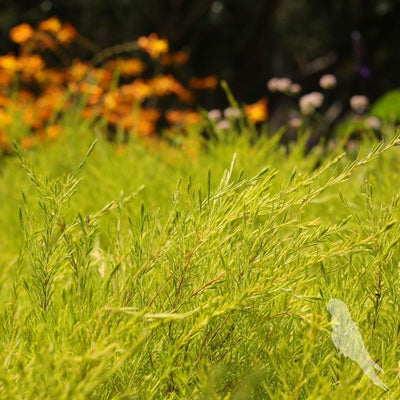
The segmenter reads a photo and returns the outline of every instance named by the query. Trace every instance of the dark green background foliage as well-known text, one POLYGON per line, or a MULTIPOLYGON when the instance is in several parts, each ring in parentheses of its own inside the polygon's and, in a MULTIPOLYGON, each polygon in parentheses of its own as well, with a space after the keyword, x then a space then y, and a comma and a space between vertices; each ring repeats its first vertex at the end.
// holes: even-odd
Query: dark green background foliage
MULTIPOLYGON (((41 1, 23 0, 14 1, 2 0, 0 8, 0 50, 3 54, 14 48, 8 37, 8 32, 11 27, 23 21, 33 24, 53 15, 70 22, 84 35, 103 47, 136 39, 140 35, 157 32, 167 37, 173 50, 187 50, 192 54, 187 74, 200 75, 215 73, 229 82, 238 98, 244 101, 252 101, 265 94, 265 81, 273 76, 288 76, 302 84, 306 90, 314 89, 320 74, 327 72, 335 73, 343 84, 339 89, 338 96, 344 99, 355 93, 366 94, 373 100, 389 89, 399 85, 400 54, 398 45, 400 36, 400 0, 394 0, 245 0, 87 0, 45 0, 41 1), (359 70, 366 66, 370 72, 368 77, 362 77, 359 70), (358 41, 351 38, 355 31, 362 33, 358 41)), ((223 98, 223 93, 215 93, 202 100, 209 106, 217 106, 223 98)), ((81 57, 90 57, 83 53, 81 57)))

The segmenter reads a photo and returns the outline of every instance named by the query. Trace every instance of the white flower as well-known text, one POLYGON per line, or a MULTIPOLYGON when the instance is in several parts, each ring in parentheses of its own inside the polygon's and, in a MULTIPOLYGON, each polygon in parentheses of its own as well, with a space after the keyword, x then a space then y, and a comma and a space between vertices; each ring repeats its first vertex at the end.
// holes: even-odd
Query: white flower
POLYGON ((241 115, 241 110, 237 108, 231 107, 229 107, 224 110, 224 117, 228 119, 235 119, 240 117, 241 115))
POLYGON ((221 120, 216 124, 216 128, 220 130, 226 130, 230 128, 230 122, 227 120, 221 120))
POLYGON ((319 83, 320 87, 327 90, 334 88, 337 84, 337 80, 335 76, 331 74, 326 74, 321 77, 319 83))
POLYGON ((367 97, 362 95, 355 95, 350 98, 350 104, 351 108, 355 111, 361 112, 367 109, 369 105, 369 101, 367 97))
POLYGON ((217 121, 217 120, 221 119, 222 115, 221 111, 218 109, 213 109, 208 112, 208 118, 213 121, 217 121))
POLYGON ((277 84, 278 78, 271 78, 267 83, 267 87, 270 92, 276 92, 277 90, 277 84))
POLYGON ((298 83, 294 83, 290 85, 289 90, 290 93, 295 95, 300 93, 302 88, 301 87, 298 83))
POLYGON ((276 85, 277 90, 281 92, 288 92, 292 84, 292 81, 288 78, 281 78, 277 80, 276 85))
POLYGON ((267 88, 272 92, 277 92, 275 91, 282 92, 288 92, 290 89, 291 84, 292 86, 292 81, 288 78, 271 78, 267 83, 267 88))
POLYGON ((301 118, 297 117, 293 117, 288 121, 288 125, 293 128, 299 128, 301 126, 302 122, 301 118))
POLYGON ((381 125, 381 123, 380 119, 374 116, 371 116, 367 118, 366 117, 365 122, 366 126, 370 128, 371 129, 376 130, 380 129, 381 125))
POLYGON ((324 98, 322 94, 318 92, 313 92, 308 94, 301 97, 299 101, 299 103, 300 109, 303 114, 310 114, 314 112, 316 108, 320 107, 322 105, 323 101, 324 98))

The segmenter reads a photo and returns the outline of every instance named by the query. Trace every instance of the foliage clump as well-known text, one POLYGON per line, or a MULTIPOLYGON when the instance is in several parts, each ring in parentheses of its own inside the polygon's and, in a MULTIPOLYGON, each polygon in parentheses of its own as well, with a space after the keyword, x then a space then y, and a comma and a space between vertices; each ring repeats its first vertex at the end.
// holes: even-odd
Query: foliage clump
MULTIPOLYGON (((398 139, 364 140, 362 151, 354 158, 338 146, 329 153, 319 145, 305 156, 307 137, 290 146, 289 152, 279 144, 279 136, 256 138, 231 132, 222 140, 210 140, 193 155, 175 151, 173 147, 159 148, 154 153, 136 140, 127 145, 130 151, 119 153, 101 138, 89 159, 79 163, 91 135, 80 130, 81 144, 68 149, 61 139, 46 149, 21 155, 22 169, 15 159, 9 159, 0 178, 1 192, 11 198, 23 188, 20 217, 8 200, 0 203, 8 223, 0 225, 2 236, 13 238, 4 241, 0 261, 1 297, 4 308, 0 316, 0 398, 56 399, 199 398, 247 399, 270 398, 370 398, 381 393, 350 360, 337 356, 326 306, 330 298, 344 299, 373 359, 387 372, 382 377, 394 397, 397 392, 399 301, 398 269, 399 257, 398 139)), ((181 137, 182 146, 194 138, 181 137)))

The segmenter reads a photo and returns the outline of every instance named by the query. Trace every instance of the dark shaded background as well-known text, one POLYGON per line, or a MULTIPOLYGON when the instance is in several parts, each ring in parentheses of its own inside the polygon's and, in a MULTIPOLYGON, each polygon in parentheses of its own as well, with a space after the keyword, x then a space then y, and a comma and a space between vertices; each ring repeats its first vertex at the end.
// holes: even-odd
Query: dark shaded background
MULTIPOLYGON (((7 1, 1 0, 0 5, 0 51, 3 55, 14 48, 8 37, 9 29, 22 22, 36 23, 53 15, 70 22, 85 36, 102 47, 134 40, 140 35, 157 32, 169 39, 172 50, 188 50, 191 55, 187 73, 193 76, 202 76, 213 73, 228 81, 236 97, 242 101, 251 102, 266 94, 266 81, 273 76, 287 76, 298 82, 307 90, 317 89, 319 75, 328 72, 336 74, 340 83, 336 96, 346 99, 353 94, 366 94, 373 100, 388 90, 400 85, 399 71, 400 63, 400 0, 163 0, 51 0, 35 1, 25 0, 7 1)), ((210 108, 221 105, 225 96, 219 91, 203 96, 203 105, 210 108)), ((82 58, 92 55, 81 53, 82 58)))

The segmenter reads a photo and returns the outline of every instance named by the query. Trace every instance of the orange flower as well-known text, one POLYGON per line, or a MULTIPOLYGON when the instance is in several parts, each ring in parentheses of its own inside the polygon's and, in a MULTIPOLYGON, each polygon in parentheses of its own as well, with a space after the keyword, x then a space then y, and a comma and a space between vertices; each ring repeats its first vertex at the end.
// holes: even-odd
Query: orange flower
POLYGON ((107 115, 107 119, 108 123, 112 125, 116 125, 119 119, 119 117, 116 113, 112 112, 111 113, 107 115))
POLYGON ((59 137, 61 133, 61 126, 57 124, 55 125, 54 125, 47 127, 47 134, 50 140, 53 141, 59 137))
POLYGON ((38 29, 49 32, 55 35, 59 32, 61 28, 61 24, 60 20, 56 17, 52 17, 42 22, 38 25, 38 29))
POLYGON ((35 132, 36 143, 40 143, 39 142, 43 144, 46 143, 47 139, 47 137, 45 131, 42 129, 40 129, 35 132))
POLYGON ((10 101, 10 99, 9 98, 2 95, 0 95, 0 107, 7 107, 9 105, 10 101))
POLYGON ((23 56, 19 58, 21 68, 24 78, 29 78, 33 76, 35 74, 41 71, 42 71, 45 66, 45 64, 43 60, 40 56, 35 54, 36 55, 33 55, 23 56))
POLYGON ((128 59, 120 60, 119 64, 119 68, 122 76, 137 76, 141 74, 145 69, 145 64, 138 58, 130 58, 132 59, 128 59))
POLYGON ((132 96, 134 100, 142 101, 151 95, 151 89, 149 85, 144 81, 141 79, 136 79, 132 84, 126 85, 121 86, 121 93, 124 95, 132 96))
POLYGON ((143 36, 138 39, 138 43, 139 47, 145 51, 153 58, 158 58, 160 55, 168 52, 169 46, 168 41, 164 39, 160 39, 156 33, 152 33, 147 37, 143 36))
POLYGON ((68 86, 67 84, 68 89, 71 93, 75 94, 79 92, 79 88, 78 84, 74 81, 70 80, 69 82, 68 80, 68 86))
MULTIPOLYGON (((41 121, 40 124, 44 121, 48 121, 53 114, 54 111, 63 99, 64 93, 63 89, 59 87, 49 87, 35 102, 34 106, 35 112, 35 116, 41 121)), ((34 122, 37 123, 37 121, 34 122)))
POLYGON ((189 86, 193 89, 214 89, 217 87, 218 83, 218 79, 216 75, 212 75, 202 78, 191 78, 189 81, 189 86))
POLYGON ((35 141, 33 137, 31 136, 24 136, 21 141, 21 145, 24 149, 28 149, 34 146, 35 145, 35 141))
POLYGON ((161 116, 160 111, 154 108, 149 108, 147 109, 140 109, 139 112, 139 119, 144 119, 155 123, 156 122, 158 121, 161 116))
POLYGON ((53 69, 42 69, 35 74, 35 78, 38 83, 45 85, 49 85, 59 86, 63 84, 65 80, 65 77, 63 73, 53 69))
POLYGON ((118 118, 118 123, 123 129, 127 131, 132 130, 133 134, 135 132, 142 136, 146 136, 151 135, 155 132, 155 127, 160 115, 159 111, 154 109, 140 109, 138 113, 132 112, 125 113, 122 117, 118 118))
POLYGON ((178 94, 184 89, 180 83, 171 75, 158 75, 152 79, 149 83, 153 91, 154 95, 159 96, 163 96, 168 95, 173 93, 178 94))
POLYGON ((4 86, 7 87, 12 84, 11 83, 12 80, 10 74, 5 70, 0 67, 0 86, 4 86))
POLYGON ((173 64, 172 55, 167 53, 165 54, 163 54, 160 58, 160 62, 164 67, 171 66, 173 64))
POLYGON ((69 23, 67 22, 62 25, 60 30, 59 31, 56 35, 57 39, 62 43, 66 43, 65 44, 69 43, 74 40, 78 33, 74 27, 69 23))
POLYGON ((167 53, 162 55, 160 61, 163 66, 169 66, 173 64, 184 64, 188 61, 189 57, 188 53, 183 51, 179 51, 174 53, 170 54, 167 53))
POLYGON ((171 124, 178 124, 183 118, 183 111, 181 110, 168 110, 165 115, 166 120, 171 124))
POLYGON ((103 94, 103 89, 99 86, 90 83, 86 81, 85 81, 81 83, 79 88, 81 93, 85 94, 89 96, 87 101, 89 105, 94 105, 98 103, 102 94, 103 94))
POLYGON ((12 116, 7 112, 1 109, 0 110, 0 127, 4 128, 5 127, 12 124, 12 116))
POLYGON ((260 100, 253 104, 247 105, 245 107, 245 113, 251 123, 255 124, 254 123, 266 121, 268 117, 268 111, 267 106, 268 102, 267 98, 264 97, 260 99, 260 100))
POLYGON ((95 110, 94 107, 90 106, 89 107, 85 107, 82 112, 82 117, 85 119, 91 119, 98 115, 98 110, 95 110))
POLYGON ((30 101, 32 99, 33 95, 33 94, 31 91, 27 90, 20 90, 17 95, 18 101, 22 102, 20 103, 25 103, 30 101))
POLYGON ((125 114, 123 117, 119 118, 119 125, 125 130, 130 130, 132 127, 134 123, 134 119, 132 113, 127 113, 129 114, 125 114))
POLYGON ((23 115, 22 119, 25 124, 35 129, 39 129, 43 125, 42 121, 38 118, 35 108, 33 105, 28 105, 24 107, 23 111, 23 115))
POLYGON ((12 74, 13 74, 19 70, 20 66, 19 60, 13 55, 9 54, 9 55, 0 56, 0 68, 4 69, 7 73, 12 74))
POLYGON ((166 118, 169 123, 173 125, 183 125, 199 123, 201 119, 200 115, 197 113, 193 111, 189 110, 168 110, 165 115, 166 118))
POLYGON ((189 104, 193 104, 195 100, 194 96, 193 95, 189 90, 184 88, 185 87, 180 87, 176 92, 177 95, 180 100, 185 103, 189 104))
POLYGON ((1 130, 0 131, 0 146, 3 148, 7 148, 9 144, 9 140, 6 134, 1 130))
POLYGON ((201 121, 201 117, 200 116, 197 112, 187 110, 185 115, 184 122, 186 124, 196 124, 200 122, 201 121))
POLYGON ((74 60, 73 63, 68 72, 70 76, 70 78, 73 82, 77 82, 81 81, 85 77, 89 70, 89 65, 86 63, 84 63, 79 60, 74 60))
POLYGON ((50 104, 46 104, 43 102, 44 104, 40 106, 41 100, 40 98, 36 105, 41 107, 38 110, 38 116, 42 122, 44 121, 48 121, 53 114, 53 108, 50 104))
POLYGON ((134 100, 130 101, 131 102, 125 101, 126 102, 121 101, 117 106, 117 108, 113 110, 115 114, 120 115, 118 116, 123 116, 126 114, 132 113, 133 112, 134 104, 134 100))
POLYGON ((32 37, 34 33, 34 29, 28 24, 27 23, 23 23, 21 24, 16 26, 10 30, 9 35, 12 41, 21 45, 25 43, 32 37))
POLYGON ((92 86, 90 96, 88 100, 88 105, 92 105, 91 106, 98 104, 103 93, 103 89, 101 87, 97 86, 92 86))
POLYGON ((154 134, 155 132, 155 123, 151 121, 145 120, 140 120, 139 118, 139 122, 136 128, 137 132, 142 136, 149 136, 154 134))
POLYGON ((103 100, 104 105, 106 110, 113 110, 117 108, 120 95, 119 94, 117 91, 112 91, 114 92, 108 92, 104 95, 103 100))
POLYGON ((184 64, 188 62, 189 58, 189 54, 187 52, 181 51, 179 51, 174 53, 173 52, 172 57, 173 63, 180 64, 184 64))
POLYGON ((113 79, 113 74, 111 71, 101 68, 96 68, 92 70, 91 70, 89 76, 91 80, 96 82, 99 85, 105 86, 106 85, 113 79))

